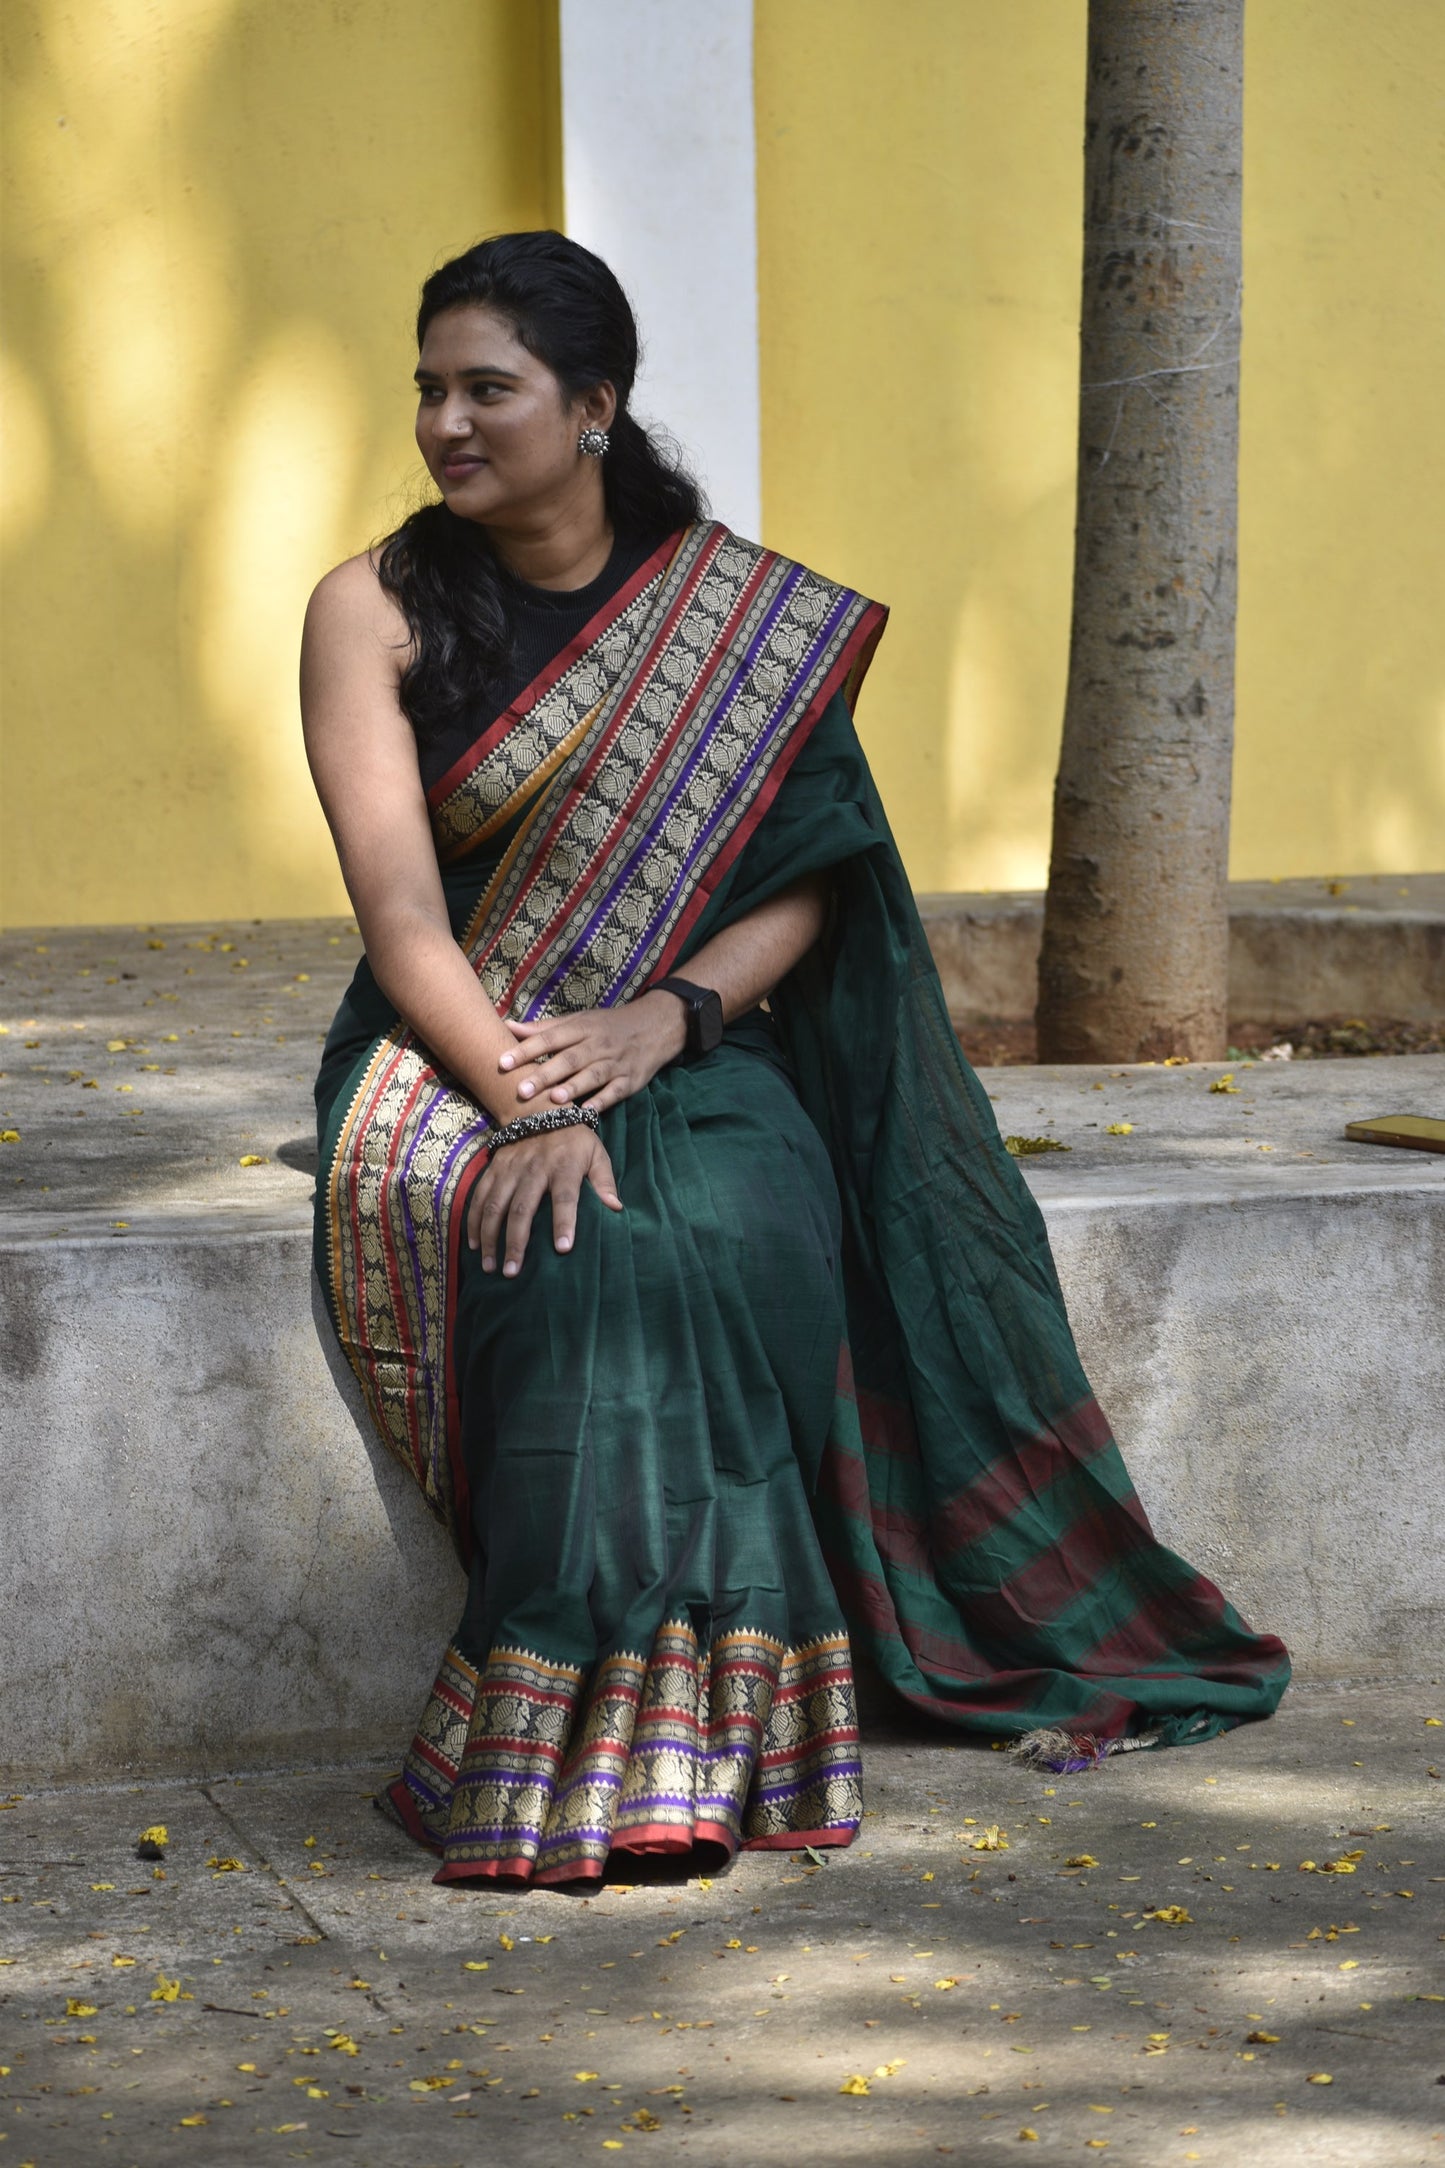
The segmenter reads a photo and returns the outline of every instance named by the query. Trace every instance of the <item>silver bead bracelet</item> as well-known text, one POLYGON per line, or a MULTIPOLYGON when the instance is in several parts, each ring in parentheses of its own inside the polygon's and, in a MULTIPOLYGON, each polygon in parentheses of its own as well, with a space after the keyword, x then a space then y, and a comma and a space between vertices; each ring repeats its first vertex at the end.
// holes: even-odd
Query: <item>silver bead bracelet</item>
POLYGON ((574 1105, 553 1107, 519 1117, 489 1135, 486 1141, 490 1150, 525 1140, 534 1136, 579 1125, 587 1126, 595 1135, 599 1128, 600 1118, 596 1110, 574 1105))

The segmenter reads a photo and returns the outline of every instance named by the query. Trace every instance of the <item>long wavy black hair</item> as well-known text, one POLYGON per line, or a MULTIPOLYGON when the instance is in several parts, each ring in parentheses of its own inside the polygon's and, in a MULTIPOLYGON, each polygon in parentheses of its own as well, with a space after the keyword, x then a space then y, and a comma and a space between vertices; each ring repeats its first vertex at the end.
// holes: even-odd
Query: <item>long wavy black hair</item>
MULTIPOLYGON (((614 530, 625 540, 658 538, 705 515, 703 495, 668 438, 641 425, 627 408, 639 361, 638 329, 631 307, 617 278, 601 258, 554 230, 495 235, 436 269, 422 287, 416 330, 419 349, 433 318, 457 306, 487 305, 508 319, 521 343, 556 376, 565 395, 574 399, 605 380, 614 386, 618 403, 602 468, 606 505, 614 530)), ((401 702, 420 740, 433 736, 472 707, 509 660, 512 640, 505 581, 484 529, 435 501, 420 506, 378 546, 378 577, 404 613, 413 641, 412 658, 399 683, 401 702)))

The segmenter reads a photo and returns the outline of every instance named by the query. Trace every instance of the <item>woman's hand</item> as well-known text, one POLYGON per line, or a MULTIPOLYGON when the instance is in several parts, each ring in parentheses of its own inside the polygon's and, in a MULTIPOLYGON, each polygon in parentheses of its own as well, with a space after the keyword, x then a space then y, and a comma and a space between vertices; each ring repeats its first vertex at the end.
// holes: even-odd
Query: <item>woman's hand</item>
POLYGON ((518 1087, 518 1099, 528 1103, 545 1097, 552 1104, 575 1103, 602 1112, 642 1089, 663 1066, 682 1052, 686 1043, 686 1010, 676 995, 656 991, 614 1008, 581 1011, 540 1022, 506 1021, 519 1046, 500 1058, 499 1069, 509 1073, 525 1070, 518 1087))
POLYGON ((519 1273, 539 1204, 551 1194, 554 1247, 564 1253, 573 1247, 579 1198, 584 1181, 591 1184, 603 1203, 616 1212, 623 1209, 609 1155, 589 1127, 581 1124, 507 1144, 493 1154, 469 1201, 466 1228, 469 1249, 480 1248, 483 1271, 495 1271, 499 1244, 505 1227, 503 1275, 510 1277, 519 1273))

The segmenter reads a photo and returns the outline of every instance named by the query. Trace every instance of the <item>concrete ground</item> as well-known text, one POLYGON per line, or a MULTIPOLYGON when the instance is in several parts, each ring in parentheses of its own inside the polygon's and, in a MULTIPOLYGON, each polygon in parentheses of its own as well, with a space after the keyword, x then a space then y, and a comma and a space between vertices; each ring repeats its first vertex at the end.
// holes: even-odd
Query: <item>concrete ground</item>
POLYGON ((1356 1113, 1445 1112, 1445 1058, 1279 1065, 1207 1069, 997 1070, 984 1077, 1005 1130, 1070 1145, 1022 1163, 1048 1217, 1084 1349, 1160 1527, 1317 1669, 1397 1682, 1296 1687, 1275 1722, 1184 1753, 1133 1755, 1088 1778, 1054 1779, 903 1718, 867 1729, 868 1821, 848 1854, 745 1856, 726 1874, 611 1883, 593 1896, 445 1890, 369 1803, 391 1765, 374 1759, 237 1777, 282 1730, 322 1754, 327 1726, 400 1744, 454 1610, 446 1561, 412 1494, 356 1440, 314 1338, 306 1294, 311 1074, 357 943, 345 922, 14 935, 0 951, 0 1262, 3 1269, 7 1632, 0 1765, 112 1769, 129 1758, 227 1773, 0 1796, 0 2168, 331 2160, 350 2168, 456 2168, 494 2153, 523 2168, 615 2153, 723 2164, 1050 2160, 1401 2168, 1445 2158, 1444 1853, 1445 1685, 1398 1681, 1438 1649, 1439 1158, 1348 1143, 1342 1125, 1356 1113), (139 1831, 163 1821, 171 1837, 160 1872, 134 1855, 139 1831), (998 1824, 1008 1848, 973 1849, 998 1824))
POLYGON ((330 2161, 355 2168, 450 2168, 493 2157, 527 2168, 618 2155, 713 2164, 1081 2161, 1230 2168, 1406 2168, 1445 2160, 1444 1684, 1294 1689, 1276 1720, 1193 1750, 1130 1756, 1089 1777, 1053 1777, 902 1719, 866 1733, 867 1820, 853 1850, 829 1855, 745 1854, 727 1873, 612 1881, 592 1895, 434 1888, 429 1861, 373 1812, 380 1764, 212 1781, 40 1792, 12 1798, 0 1827, 4 1954, 0 1980, 0 2161, 39 2168, 330 2161), (138 1833, 158 1821, 169 1831, 163 1868, 135 1857, 138 1833))

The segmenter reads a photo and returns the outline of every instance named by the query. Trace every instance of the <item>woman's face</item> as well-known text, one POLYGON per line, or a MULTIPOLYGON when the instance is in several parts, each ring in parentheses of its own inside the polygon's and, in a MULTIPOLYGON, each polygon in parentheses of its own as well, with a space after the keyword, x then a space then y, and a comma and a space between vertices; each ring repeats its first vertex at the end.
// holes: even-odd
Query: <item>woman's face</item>
POLYGON ((462 517, 495 527, 527 526, 565 511, 580 492, 601 490, 601 463, 578 451, 578 434, 588 424, 609 427, 617 406, 611 385, 604 384, 571 402, 554 374, 521 344, 508 320, 486 306, 452 308, 434 318, 426 330, 416 372, 420 395, 416 421, 417 445, 448 507, 462 517))

